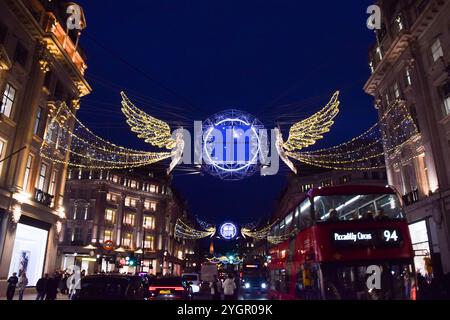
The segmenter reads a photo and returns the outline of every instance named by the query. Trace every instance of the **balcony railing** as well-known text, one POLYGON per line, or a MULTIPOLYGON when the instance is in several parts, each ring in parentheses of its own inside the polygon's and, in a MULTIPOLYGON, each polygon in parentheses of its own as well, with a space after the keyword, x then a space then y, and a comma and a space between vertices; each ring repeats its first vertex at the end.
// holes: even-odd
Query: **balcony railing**
POLYGON ((54 196, 44 192, 42 190, 38 189, 35 190, 34 199, 35 201, 43 205, 50 207, 52 204, 54 196))
POLYGON ((419 194, 418 189, 416 189, 408 193, 403 196, 402 197, 404 205, 407 206, 411 205, 419 201, 419 194))

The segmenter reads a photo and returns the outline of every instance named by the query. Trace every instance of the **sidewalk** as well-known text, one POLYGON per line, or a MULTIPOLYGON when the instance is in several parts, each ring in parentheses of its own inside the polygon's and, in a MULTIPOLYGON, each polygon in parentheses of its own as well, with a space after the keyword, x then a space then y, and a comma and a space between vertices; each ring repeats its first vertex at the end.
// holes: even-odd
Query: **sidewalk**
MULTIPOLYGON (((35 300, 37 295, 38 294, 29 293, 25 293, 23 297, 23 300, 35 300)), ((63 295, 59 294, 57 296, 57 300, 69 300, 67 295, 63 295)), ((18 293, 16 290, 16 293, 14 297, 14 300, 18 300, 18 293)), ((2 297, 4 296, 0 297, 0 300, 6 300, 6 297, 2 297)))

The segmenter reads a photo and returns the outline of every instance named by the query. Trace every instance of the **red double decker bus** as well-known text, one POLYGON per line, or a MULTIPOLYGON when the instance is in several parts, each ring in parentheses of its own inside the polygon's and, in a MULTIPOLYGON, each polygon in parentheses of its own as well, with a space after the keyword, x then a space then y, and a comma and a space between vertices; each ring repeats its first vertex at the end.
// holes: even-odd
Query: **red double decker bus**
POLYGON ((404 217, 399 196, 392 188, 377 186, 337 186, 312 189, 289 210, 283 219, 274 226, 268 239, 271 244, 269 260, 269 295, 270 299, 353 300, 415 299, 415 290, 414 255, 407 223, 404 217))

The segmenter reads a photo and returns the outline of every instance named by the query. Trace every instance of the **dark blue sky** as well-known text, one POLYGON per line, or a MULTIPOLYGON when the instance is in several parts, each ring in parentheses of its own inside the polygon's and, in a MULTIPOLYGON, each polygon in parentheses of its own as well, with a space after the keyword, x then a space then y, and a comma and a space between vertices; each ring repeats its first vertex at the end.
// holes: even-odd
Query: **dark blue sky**
MULTIPOLYGON (((362 88, 369 75, 367 52, 374 39, 373 33, 366 28, 367 8, 373 1, 227 0, 160 0, 94 1, 80 0, 87 18, 88 28, 82 38, 82 46, 88 57, 87 77, 93 88, 93 94, 83 99, 79 116, 94 132, 116 143, 130 147, 147 148, 128 128, 120 111, 119 91, 124 90, 145 111, 171 123, 174 127, 178 123, 188 126, 195 120, 203 120, 217 112, 231 108, 244 110, 255 115, 269 128, 280 122, 287 138, 289 124, 313 113, 322 107, 336 90, 341 90, 341 112, 333 129, 320 145, 330 145, 344 141, 364 131, 377 119, 372 99, 364 93, 362 88)), ((228 219, 242 224, 269 214, 286 181, 287 169, 283 169, 276 177, 261 177, 257 175, 241 182, 224 182, 212 177, 175 174, 174 183, 189 203, 191 210, 205 220, 218 223, 228 219)))

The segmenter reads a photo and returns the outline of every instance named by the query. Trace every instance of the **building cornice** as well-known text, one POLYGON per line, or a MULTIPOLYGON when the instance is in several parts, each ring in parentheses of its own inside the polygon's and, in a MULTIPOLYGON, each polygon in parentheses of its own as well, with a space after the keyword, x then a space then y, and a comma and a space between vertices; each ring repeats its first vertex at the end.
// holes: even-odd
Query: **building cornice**
MULTIPOLYGON (((57 59, 57 60, 66 70, 71 79, 74 83, 80 97, 87 95, 93 90, 84 77, 84 72, 87 67, 83 59, 68 36, 62 28, 55 17, 52 12, 47 12, 42 9, 41 16, 41 21, 37 21, 26 4, 21 0, 5 0, 6 3, 17 18, 23 25, 28 33, 38 42, 44 44, 46 50, 57 59), (72 58, 68 53, 69 48, 72 52, 72 58), (64 42, 60 43, 62 38, 64 38, 64 42)), ((48 68, 48 61, 43 60, 41 65, 46 71, 48 68)))

